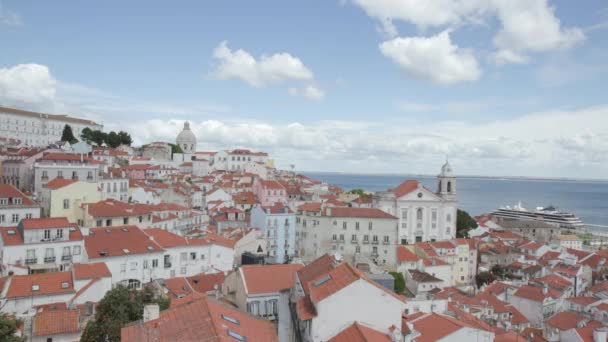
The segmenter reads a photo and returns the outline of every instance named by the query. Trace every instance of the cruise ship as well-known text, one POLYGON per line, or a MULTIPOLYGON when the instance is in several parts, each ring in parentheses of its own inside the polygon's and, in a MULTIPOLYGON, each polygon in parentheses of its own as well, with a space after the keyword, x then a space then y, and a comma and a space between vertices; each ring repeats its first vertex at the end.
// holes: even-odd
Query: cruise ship
POLYGON ((508 206, 497 209, 491 215, 505 219, 522 220, 529 220, 538 221, 554 225, 561 228, 576 229, 581 229, 585 227, 581 219, 572 213, 562 212, 552 206, 544 207, 537 207, 536 210, 532 211, 522 207, 521 203, 512 207, 508 206))

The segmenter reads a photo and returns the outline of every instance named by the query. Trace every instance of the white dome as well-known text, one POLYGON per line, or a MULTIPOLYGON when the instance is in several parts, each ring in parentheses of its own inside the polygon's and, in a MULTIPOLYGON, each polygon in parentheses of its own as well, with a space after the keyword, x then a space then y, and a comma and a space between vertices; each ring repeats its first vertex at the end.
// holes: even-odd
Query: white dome
POLYGON ((189 122, 185 121, 183 130, 178 134, 176 140, 176 144, 179 145, 184 153, 194 153, 196 149, 196 137, 190 129, 189 122))

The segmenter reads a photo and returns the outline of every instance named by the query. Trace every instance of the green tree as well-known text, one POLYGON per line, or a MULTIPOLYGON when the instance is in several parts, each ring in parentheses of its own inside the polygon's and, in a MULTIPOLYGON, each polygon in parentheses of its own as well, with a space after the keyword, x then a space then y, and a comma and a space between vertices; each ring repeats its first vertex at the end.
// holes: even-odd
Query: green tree
POLYGON ((121 145, 121 139, 120 137, 116 132, 112 131, 106 135, 105 143, 108 147, 115 148, 121 145))
POLYGON ((179 153, 183 153, 183 151, 179 145, 173 144, 168 144, 171 146, 172 150, 172 154, 179 153))
POLYGON ((468 231, 472 229, 477 228, 477 223, 466 211, 458 209, 457 212, 457 220, 456 224, 457 228, 457 237, 467 237, 468 231))
POLYGON ((496 280, 495 276, 490 272, 480 272, 475 276, 477 287, 479 288, 486 284, 489 284, 496 280))
POLYGON ((128 323, 142 319, 144 305, 152 303, 159 304, 160 310, 168 309, 170 302, 168 298, 156 298, 151 290, 147 288, 141 291, 130 289, 123 286, 118 286, 106 293, 97 307, 94 319, 89 321, 81 337, 81 341, 88 342, 111 341, 109 342, 120 341, 120 336, 121 328, 128 323))
POLYGON ((2 313, 0 316, 0 342, 25 342, 25 338, 15 336, 19 323, 15 318, 6 314, 2 313))
POLYGON ((128 145, 130 146, 132 143, 132 139, 130 135, 126 132, 122 131, 121 130, 118 134, 120 141, 121 144, 128 145))
POLYGON ((106 141, 107 137, 107 134, 103 132, 98 130, 95 130, 91 132, 91 142, 95 143, 98 146, 102 146, 106 141))
POLYGON ((394 280, 395 280, 394 285, 395 292, 398 294, 404 294, 405 290, 405 280, 402 273, 400 272, 389 272, 390 275, 393 276, 394 280))
POLYGON ((86 142, 89 144, 93 143, 92 142, 92 136, 93 132, 90 128, 86 127, 83 129, 82 130, 80 136, 81 140, 86 142))
POLYGON ((349 191, 349 193, 354 194, 356 194, 363 198, 368 198, 372 196, 371 194, 365 192, 365 190, 361 189, 357 188, 359 189, 353 189, 349 191))
POLYGON ((73 144, 78 142, 78 139, 75 138, 73 134, 73 132, 71 126, 66 124, 63 129, 62 135, 61 137, 61 141, 66 142, 73 144))

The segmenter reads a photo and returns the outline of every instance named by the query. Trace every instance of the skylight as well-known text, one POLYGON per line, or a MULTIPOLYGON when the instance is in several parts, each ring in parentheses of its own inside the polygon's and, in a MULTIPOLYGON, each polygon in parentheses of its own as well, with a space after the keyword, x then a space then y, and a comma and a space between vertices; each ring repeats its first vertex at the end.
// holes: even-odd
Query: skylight
POLYGON ((154 247, 150 246, 147 246, 147 249, 151 251, 154 250, 154 247))
POLYGON ((9 235, 15 235, 15 231, 13 230, 8 230, 7 233, 9 235))
POLYGON ((39 291, 40 287, 39 289, 39 285, 32 285, 32 291, 39 291))
POLYGON ((332 279, 330 275, 326 275, 313 283, 313 287, 315 287, 319 286, 332 279))
POLYGON ((233 331, 229 330, 228 331, 228 336, 229 336, 239 341, 244 342, 246 341, 246 337, 243 336, 233 331))
POLYGON ((105 232, 107 233, 111 233, 111 230, 110 229, 106 229, 105 232))
POLYGON ((128 232, 129 231, 128 228, 125 227, 121 229, 123 232, 128 232))
POLYGON ((234 324, 238 325, 241 323, 238 320, 229 316, 223 315, 220 316, 225 320, 234 324))
POLYGON ((69 287, 69 283, 67 282, 62 282, 61 284, 61 288, 64 289, 70 288, 69 287))
POLYGON ((123 249, 123 251, 125 254, 129 254, 130 253, 129 249, 125 249, 127 248, 123 249))

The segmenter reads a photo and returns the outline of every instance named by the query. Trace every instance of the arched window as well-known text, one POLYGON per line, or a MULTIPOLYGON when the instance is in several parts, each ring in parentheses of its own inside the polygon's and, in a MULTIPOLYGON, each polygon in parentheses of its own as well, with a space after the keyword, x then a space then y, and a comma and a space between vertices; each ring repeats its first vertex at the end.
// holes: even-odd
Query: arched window
POLYGON ((423 210, 422 208, 418 208, 417 211, 416 219, 420 221, 421 220, 423 219, 423 210))
POLYGON ((450 193, 452 192, 452 188, 451 183, 449 180, 447 183, 447 192, 450 193))
POLYGON ((442 182, 440 179, 438 183, 438 188, 441 193, 443 191, 442 186, 442 182))

